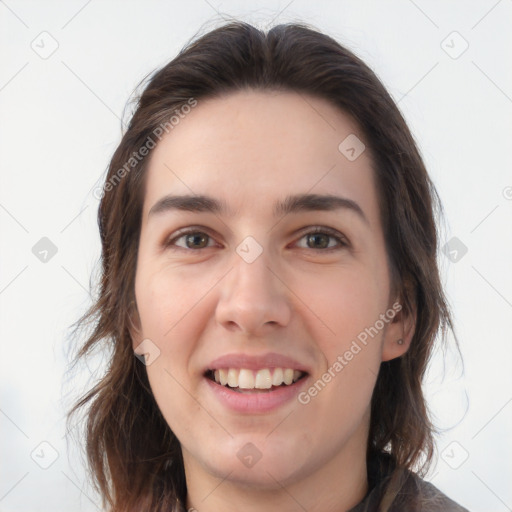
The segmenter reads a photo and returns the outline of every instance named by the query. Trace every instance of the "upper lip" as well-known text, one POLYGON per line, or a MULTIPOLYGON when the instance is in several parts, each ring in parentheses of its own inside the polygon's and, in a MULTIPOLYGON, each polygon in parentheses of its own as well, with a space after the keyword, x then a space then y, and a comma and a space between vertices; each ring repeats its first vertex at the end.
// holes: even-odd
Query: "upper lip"
POLYGON ((260 355, 251 355, 239 353, 228 354, 220 357, 210 362, 203 372, 205 373, 210 370, 233 368, 256 370, 268 368, 289 368, 301 371, 305 373, 310 373, 309 368, 305 365, 288 356, 272 352, 260 355))

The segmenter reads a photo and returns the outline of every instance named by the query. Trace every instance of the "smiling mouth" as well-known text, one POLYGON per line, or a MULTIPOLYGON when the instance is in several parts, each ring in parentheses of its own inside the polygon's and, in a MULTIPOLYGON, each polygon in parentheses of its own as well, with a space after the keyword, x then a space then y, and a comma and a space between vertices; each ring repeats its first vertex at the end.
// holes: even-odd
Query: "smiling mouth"
POLYGON ((255 371, 248 369, 225 368, 223 369, 210 369, 205 372, 205 377, 211 380, 217 384, 239 393, 267 393, 293 384, 306 377, 308 373, 290 368, 266 368, 255 371))

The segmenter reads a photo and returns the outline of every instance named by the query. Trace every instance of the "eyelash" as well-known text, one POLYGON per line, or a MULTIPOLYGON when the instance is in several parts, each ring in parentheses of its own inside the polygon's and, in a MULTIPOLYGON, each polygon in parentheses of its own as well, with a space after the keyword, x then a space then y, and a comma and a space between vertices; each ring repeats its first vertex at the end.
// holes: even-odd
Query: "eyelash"
MULTIPOLYGON (((329 247, 324 249, 320 248, 310 248, 306 247, 305 249, 310 249, 315 251, 331 253, 334 250, 339 250, 349 246, 348 240, 339 232, 331 228, 318 226, 314 226, 311 230, 303 233, 299 239, 300 240, 309 235, 316 234, 323 234, 328 235, 330 239, 335 239, 338 243, 338 247, 329 247)), ((173 247, 182 250, 191 252, 192 251, 197 252, 211 247, 209 246, 197 249, 186 248, 177 246, 174 244, 180 239, 192 234, 203 234, 209 237, 210 240, 214 238, 207 232, 201 230, 205 228, 195 227, 197 228, 188 228, 181 231, 178 231, 174 237, 168 239, 163 243, 163 247, 166 249, 173 247)))

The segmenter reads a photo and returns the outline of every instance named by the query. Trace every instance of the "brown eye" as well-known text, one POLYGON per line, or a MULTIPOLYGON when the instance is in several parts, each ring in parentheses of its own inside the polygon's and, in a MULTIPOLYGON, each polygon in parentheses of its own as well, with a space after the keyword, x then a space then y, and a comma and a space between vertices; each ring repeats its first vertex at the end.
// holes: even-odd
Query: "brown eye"
POLYGON ((307 241, 308 245, 311 244, 310 247, 316 249, 323 249, 329 247, 329 239, 333 237, 326 234, 319 233, 319 234, 315 233, 313 234, 307 235, 307 241))
POLYGON ((212 239, 208 234, 201 231, 193 230, 189 230, 182 233, 165 243, 165 247, 176 247, 187 250, 187 249, 194 250, 207 248, 209 246, 208 243, 212 239))
POLYGON ((318 227, 302 236, 300 240, 306 239, 306 247, 302 246, 301 248, 305 248, 319 250, 326 252, 346 247, 348 246, 348 242, 342 234, 329 228, 318 227))
POLYGON ((203 248, 207 246, 207 241, 209 236, 203 233, 195 233, 193 234, 189 234, 184 236, 185 240, 185 245, 189 248, 203 248))

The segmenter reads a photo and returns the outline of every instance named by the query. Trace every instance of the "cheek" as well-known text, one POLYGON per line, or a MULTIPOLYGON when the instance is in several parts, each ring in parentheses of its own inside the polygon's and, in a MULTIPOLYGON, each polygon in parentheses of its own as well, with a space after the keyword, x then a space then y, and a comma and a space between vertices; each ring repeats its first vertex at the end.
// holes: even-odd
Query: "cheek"
POLYGON ((315 331, 326 333, 318 338, 324 342, 323 348, 327 355, 332 355, 332 351, 343 349, 347 342, 354 339, 367 328, 374 325, 380 314, 385 312, 387 304, 385 298, 387 291, 387 284, 384 278, 366 269, 352 268, 345 269, 322 276, 317 276, 303 284, 301 295, 307 297, 306 306, 310 309, 309 317, 313 318, 312 314, 317 318, 315 331))
POLYGON ((136 279, 136 294, 143 337, 150 340, 158 347, 159 357, 146 368, 151 388, 161 411, 171 427, 175 427, 176 416, 173 411, 180 410, 184 418, 197 407, 183 389, 190 389, 188 372, 190 359, 195 349, 194 341, 199 338, 200 324, 194 305, 197 301, 197 291, 192 287, 188 286, 169 272, 140 273, 136 279))
POLYGON ((135 284, 137 303, 144 338, 148 338, 155 343, 160 351, 160 357, 155 363, 147 368, 149 379, 157 399, 159 395, 167 395, 170 400, 178 399, 184 391, 179 385, 189 387, 191 364, 204 328, 211 315, 211 309, 205 309, 208 302, 207 292, 215 285, 215 279, 200 273, 194 277, 178 268, 172 268, 164 264, 151 266, 150 261, 146 261, 139 268, 135 284))
POLYGON ((193 391, 190 384, 189 365, 202 329, 200 317, 200 287, 194 286, 179 276, 179 272, 174 272, 168 269, 164 269, 156 271, 140 273, 136 280, 136 296, 144 337, 152 340, 161 351, 157 360, 146 368, 151 389, 161 411, 171 429, 181 433, 186 430, 199 412, 197 402, 189 395, 193 391), (179 415, 174 411, 180 411, 179 415))
MULTIPOLYGON (((339 417, 348 412, 354 419, 353 428, 357 422, 354 418, 360 418, 369 404, 380 366, 383 329, 374 329, 381 316, 386 310, 387 283, 384 275, 361 268, 343 269, 338 273, 316 280, 317 285, 308 295, 308 306, 316 315, 308 314, 312 321, 310 328, 314 338, 324 356, 323 374, 319 376, 322 382, 314 381, 303 400, 312 399, 312 408, 316 410, 314 416, 331 418, 334 424, 339 424, 339 417)), ((350 423, 345 417, 348 428, 350 423)))
MULTIPOLYGON (((160 411, 169 427, 180 440, 185 439, 195 422, 204 425, 208 424, 208 418, 198 402, 194 398, 194 394, 189 391, 190 386, 185 374, 180 371, 180 366, 177 359, 172 359, 164 355, 147 368, 149 383, 154 397, 160 411)), ((195 437, 200 436, 202 432, 195 432, 195 437)))
POLYGON ((188 332, 183 330, 183 326, 188 323, 190 328, 190 315, 194 315, 195 308, 207 289, 208 283, 200 283, 189 276, 181 276, 180 272, 174 269, 164 268, 154 270, 147 264, 145 270, 137 274, 135 287, 138 306, 144 334, 147 337, 161 340, 171 338, 177 335, 181 336, 188 332))

